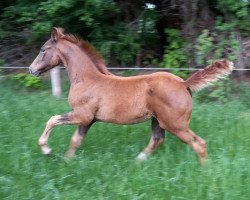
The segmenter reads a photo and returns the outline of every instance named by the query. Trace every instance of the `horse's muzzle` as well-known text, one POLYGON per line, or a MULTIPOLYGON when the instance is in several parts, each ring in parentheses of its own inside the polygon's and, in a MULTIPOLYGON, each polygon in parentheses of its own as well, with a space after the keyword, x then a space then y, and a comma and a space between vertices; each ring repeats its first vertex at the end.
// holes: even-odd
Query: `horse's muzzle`
POLYGON ((41 74, 37 71, 33 71, 31 67, 29 67, 29 71, 31 75, 32 73, 32 75, 37 77, 41 74))

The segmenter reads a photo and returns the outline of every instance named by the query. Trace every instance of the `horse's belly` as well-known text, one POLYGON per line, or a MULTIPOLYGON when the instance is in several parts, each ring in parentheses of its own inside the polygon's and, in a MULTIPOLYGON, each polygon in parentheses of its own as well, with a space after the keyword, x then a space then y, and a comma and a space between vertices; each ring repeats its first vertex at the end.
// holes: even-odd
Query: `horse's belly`
POLYGON ((152 118, 153 115, 152 114, 148 109, 144 108, 135 108, 126 107, 126 109, 123 107, 117 107, 116 109, 112 110, 103 110, 102 112, 98 112, 96 118, 99 121, 108 122, 118 124, 133 124, 142 122, 152 118))
POLYGON ((99 119, 97 118, 98 121, 106 122, 111 123, 124 125, 135 124, 140 123, 152 118, 152 115, 147 115, 143 117, 135 117, 125 118, 121 117, 115 118, 107 117, 109 118, 99 118, 99 119))

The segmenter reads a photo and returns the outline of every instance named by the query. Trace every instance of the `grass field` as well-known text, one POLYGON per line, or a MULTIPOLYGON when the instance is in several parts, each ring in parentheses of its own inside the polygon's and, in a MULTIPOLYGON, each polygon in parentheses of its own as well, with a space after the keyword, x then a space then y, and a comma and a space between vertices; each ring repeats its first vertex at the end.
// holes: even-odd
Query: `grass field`
POLYGON ((65 113, 69 111, 66 97, 58 100, 51 97, 49 89, 29 92, 21 89, 15 89, 15 84, 0 80, 0 199, 30 199, 35 200, 44 199, 48 200, 59 199, 65 200, 70 199, 75 200, 79 199, 88 200, 96 199, 133 200, 141 199, 156 200, 160 199, 167 200, 176 200, 180 199, 195 200, 217 199, 222 200, 248 200, 250 195, 250 111, 239 99, 223 104, 217 102, 202 104, 194 100, 194 109, 191 122, 191 127, 197 134, 206 139, 209 153, 209 159, 206 167, 200 167, 197 157, 190 148, 168 133, 166 135, 167 140, 144 164, 138 164, 135 159, 138 153, 147 145, 150 135, 150 122, 129 126, 122 126, 100 123, 94 125, 76 155, 70 163, 66 163, 63 157, 75 128, 70 126, 63 126, 55 128, 50 138, 49 143, 53 150, 53 156, 49 158, 43 156, 37 144, 38 139, 44 128, 46 122, 52 115, 65 113))

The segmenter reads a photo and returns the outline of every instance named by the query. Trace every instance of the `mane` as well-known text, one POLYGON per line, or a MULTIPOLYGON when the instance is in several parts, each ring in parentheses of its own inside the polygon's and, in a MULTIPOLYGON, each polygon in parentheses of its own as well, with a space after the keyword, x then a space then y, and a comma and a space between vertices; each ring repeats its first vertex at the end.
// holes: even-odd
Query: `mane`
POLYGON ((100 54, 97 51, 89 42, 84 40, 77 36, 72 34, 63 34, 63 30, 62 29, 62 34, 61 38, 66 40, 77 45, 78 46, 87 54, 98 70, 102 73, 107 75, 111 75, 112 74, 107 68, 104 60, 100 54))

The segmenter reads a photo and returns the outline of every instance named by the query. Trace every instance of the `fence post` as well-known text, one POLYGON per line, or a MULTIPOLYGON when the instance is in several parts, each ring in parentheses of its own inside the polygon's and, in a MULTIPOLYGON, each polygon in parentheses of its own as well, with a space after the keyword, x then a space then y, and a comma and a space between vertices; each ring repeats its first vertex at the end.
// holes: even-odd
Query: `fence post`
POLYGON ((60 73, 60 69, 59 66, 57 66, 50 70, 51 82, 52 88, 52 92, 53 96, 58 97, 60 97, 62 92, 61 85, 60 73))

